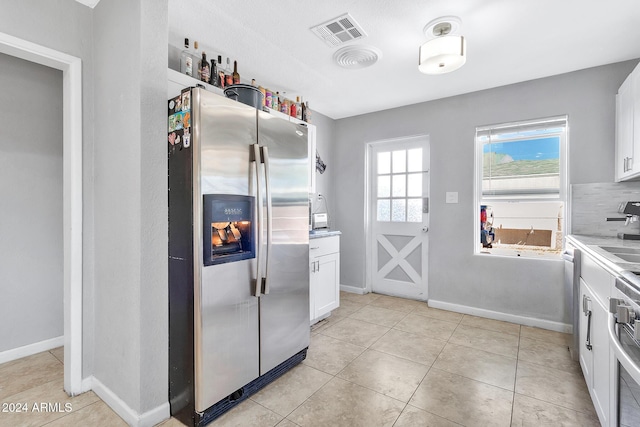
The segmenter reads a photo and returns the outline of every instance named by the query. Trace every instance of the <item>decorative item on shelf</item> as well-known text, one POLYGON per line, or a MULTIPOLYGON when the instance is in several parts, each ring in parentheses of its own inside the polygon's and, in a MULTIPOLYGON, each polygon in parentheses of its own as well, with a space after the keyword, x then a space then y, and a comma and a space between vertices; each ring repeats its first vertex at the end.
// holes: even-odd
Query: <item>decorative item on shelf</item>
POLYGON ((265 91, 265 106, 268 108, 272 108, 272 93, 270 89, 266 88, 265 91))
POLYGON ((296 117, 297 115, 297 108, 296 104, 292 101, 291 101, 289 109, 290 116, 292 117, 296 117))
POLYGON ((264 87, 260 86, 258 86, 258 90, 262 93, 262 105, 263 107, 266 106, 266 91, 264 87))
POLYGON ((426 74, 444 74, 458 69, 464 65, 466 61, 466 42, 463 36, 455 34, 461 24, 461 20, 457 17, 450 16, 436 19, 427 24, 424 29, 425 35, 431 39, 421 46, 419 50, 419 71, 426 74))
POLYGON ((225 88, 225 76, 224 71, 222 65, 222 56, 218 54, 217 61, 218 65, 217 66, 217 86, 221 88, 225 88))
POLYGON ((296 99, 296 113, 295 117, 300 120, 302 120, 303 112, 303 111, 300 99, 301 99, 300 96, 297 96, 296 99))
POLYGON ((216 59, 211 59, 210 75, 210 79, 209 83, 214 86, 219 87, 218 76, 217 63, 216 59))
POLYGON ((229 86, 233 84, 233 77, 230 66, 230 60, 228 56, 226 60, 225 75, 225 86, 229 86))
POLYGON ((272 108, 277 111, 280 111, 279 98, 279 92, 276 92, 275 96, 272 92, 272 108))

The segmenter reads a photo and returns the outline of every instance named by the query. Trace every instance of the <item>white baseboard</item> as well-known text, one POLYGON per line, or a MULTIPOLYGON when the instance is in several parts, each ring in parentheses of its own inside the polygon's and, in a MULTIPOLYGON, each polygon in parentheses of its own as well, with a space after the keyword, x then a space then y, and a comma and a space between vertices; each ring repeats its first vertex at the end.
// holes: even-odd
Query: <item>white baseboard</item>
POLYGON ((541 319, 516 315, 456 304, 428 299, 428 306, 440 309, 487 318, 497 320, 520 324, 522 325, 536 327, 549 330, 566 333, 572 333, 573 327, 569 324, 541 319))
POLYGON ((0 352, 0 364, 36 354, 41 352, 50 350, 64 345, 64 336, 58 336, 60 337, 53 338, 16 348, 0 352))
POLYGON ((353 286, 345 285, 340 285, 340 289, 341 291, 363 295, 365 294, 365 289, 363 288, 353 286))
POLYGON ((93 376, 83 381, 83 389, 86 381, 86 385, 91 385, 91 389, 113 410, 128 424, 133 427, 151 427, 165 420, 170 418, 170 406, 168 401, 142 414, 139 414, 131 408, 99 380, 93 376))

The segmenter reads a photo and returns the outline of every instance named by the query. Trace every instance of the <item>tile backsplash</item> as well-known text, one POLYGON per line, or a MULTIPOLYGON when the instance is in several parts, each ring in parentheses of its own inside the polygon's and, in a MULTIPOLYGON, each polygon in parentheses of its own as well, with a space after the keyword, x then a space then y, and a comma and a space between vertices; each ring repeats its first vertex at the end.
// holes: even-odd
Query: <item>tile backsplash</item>
POLYGON ((619 232, 634 233, 640 233, 640 221, 625 226, 625 222, 611 221, 606 221, 606 218, 624 218, 625 216, 618 212, 618 207, 621 202, 632 201, 640 201, 640 182, 628 182, 624 183, 603 183, 575 184, 571 186, 571 234, 591 235, 613 237, 619 232))

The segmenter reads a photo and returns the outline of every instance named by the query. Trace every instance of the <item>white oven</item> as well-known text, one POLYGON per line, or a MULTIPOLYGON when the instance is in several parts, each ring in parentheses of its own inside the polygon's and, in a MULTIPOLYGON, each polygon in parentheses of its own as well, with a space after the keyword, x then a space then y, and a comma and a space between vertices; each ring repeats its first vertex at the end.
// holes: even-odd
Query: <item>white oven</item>
POLYGON ((615 425, 625 427, 640 426, 640 277, 630 273, 624 275, 629 277, 618 278, 610 302, 609 327, 609 335, 613 359, 614 384, 613 393, 615 413, 615 425))

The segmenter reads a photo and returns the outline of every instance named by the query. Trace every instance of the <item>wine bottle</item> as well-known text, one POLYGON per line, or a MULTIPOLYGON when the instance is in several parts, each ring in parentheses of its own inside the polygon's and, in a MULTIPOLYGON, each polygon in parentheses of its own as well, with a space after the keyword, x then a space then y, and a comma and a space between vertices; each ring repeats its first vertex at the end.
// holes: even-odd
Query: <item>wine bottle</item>
POLYGON ((210 78, 209 83, 217 87, 218 85, 218 74, 217 67, 216 63, 217 63, 216 59, 211 59, 210 76, 210 78))
POLYGON ((218 85, 221 89, 225 87, 225 82, 224 71, 222 65, 222 56, 218 54, 217 63, 218 63, 217 68, 217 77, 216 75, 218 85))
POLYGON ((208 83, 210 80, 210 67, 206 57, 206 54, 203 50, 202 54, 201 67, 201 76, 200 80, 208 83))
POLYGON ((306 122, 307 116, 306 106, 304 102, 303 100, 302 102, 302 97, 300 97, 301 113, 301 120, 302 120, 306 122))
POLYGON ((233 78, 233 84, 240 84, 240 76, 237 70, 237 61, 234 61, 234 65, 233 78))
POLYGON ((296 99, 296 113, 295 117, 300 120, 302 120, 302 109, 300 101, 300 96, 297 96, 296 99))
POLYGON ((180 72, 189 76, 193 76, 193 58, 189 49, 189 39, 185 37, 184 42, 184 48, 181 52, 180 67, 180 72))
POLYGON ((225 86, 229 86, 233 84, 233 78, 230 67, 230 60, 227 56, 225 71, 225 86))

